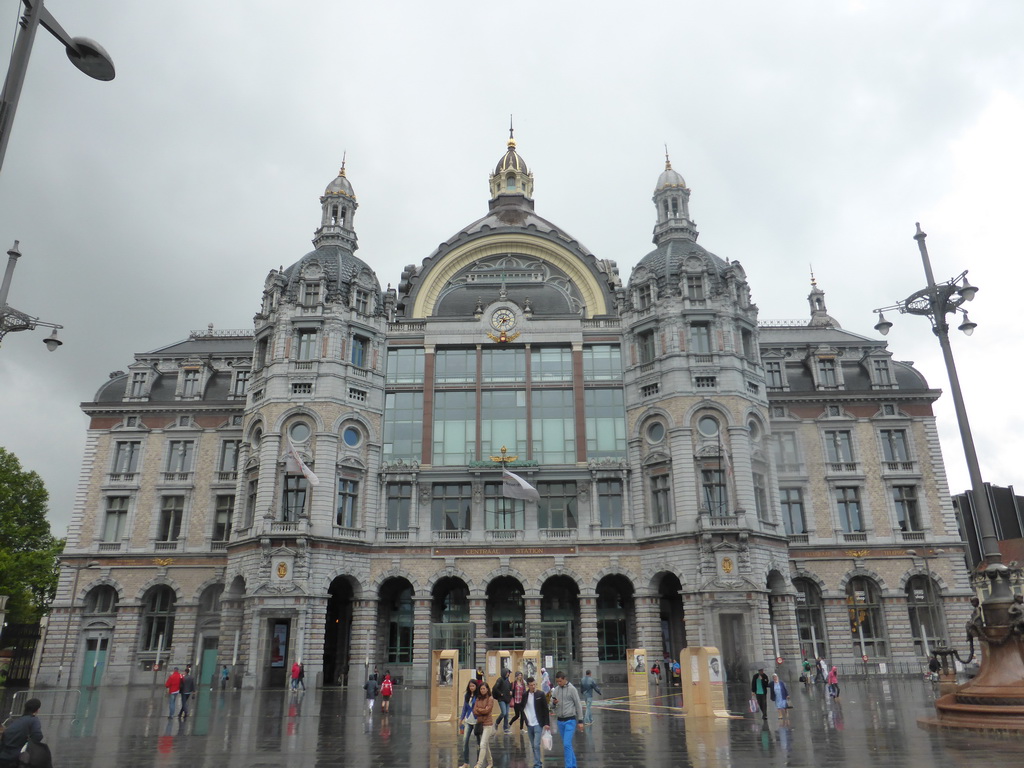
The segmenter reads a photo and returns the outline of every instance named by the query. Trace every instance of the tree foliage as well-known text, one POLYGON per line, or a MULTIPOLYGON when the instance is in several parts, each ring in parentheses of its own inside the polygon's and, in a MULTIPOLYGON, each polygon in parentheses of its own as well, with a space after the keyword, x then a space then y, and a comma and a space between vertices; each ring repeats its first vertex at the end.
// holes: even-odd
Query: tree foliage
POLYGON ((64 540, 53 537, 46 517, 48 494, 42 480, 36 472, 23 470, 20 462, 14 454, 0 447, 0 594, 9 595, 6 620, 10 623, 36 623, 48 611, 56 592, 58 577, 58 558, 64 546, 64 540))

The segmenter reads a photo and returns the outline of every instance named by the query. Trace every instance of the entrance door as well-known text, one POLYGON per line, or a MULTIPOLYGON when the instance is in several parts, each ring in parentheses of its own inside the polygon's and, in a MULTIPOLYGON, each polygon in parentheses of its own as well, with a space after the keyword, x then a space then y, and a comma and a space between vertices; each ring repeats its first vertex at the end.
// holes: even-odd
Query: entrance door
POLYGON ((267 621, 268 635, 266 670, 265 678, 267 687, 275 688, 282 688, 286 686, 288 677, 287 661, 289 657, 290 629, 290 619, 274 618, 267 621))
POLYGON ((722 613, 719 618, 722 656, 728 681, 741 681, 746 679, 749 665, 746 650, 745 618, 743 614, 730 614, 722 613))
POLYGON ((98 686, 101 681, 108 651, 109 637, 92 637, 86 639, 86 644, 81 686, 87 688, 98 686))
POLYGON ((198 680, 201 687, 212 687, 217 673, 217 653, 218 637, 202 637, 202 650, 200 660, 199 676, 198 680))

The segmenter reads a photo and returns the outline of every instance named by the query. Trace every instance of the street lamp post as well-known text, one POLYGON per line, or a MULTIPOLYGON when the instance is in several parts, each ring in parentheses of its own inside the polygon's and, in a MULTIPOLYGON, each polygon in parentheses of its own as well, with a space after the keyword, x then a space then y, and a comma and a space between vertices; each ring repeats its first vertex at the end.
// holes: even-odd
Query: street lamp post
POLYGON ((991 590, 983 605, 982 618, 973 616, 971 624, 983 644, 981 668, 977 676, 954 693, 947 694, 936 701, 937 720, 923 719, 921 724, 949 728, 984 729, 1024 732, 1024 672, 1021 636, 1012 632, 1008 610, 1014 601, 1010 585, 1011 570, 1003 564, 995 529, 994 519, 985 488, 950 343, 948 315, 964 314, 958 329, 971 336, 976 326, 961 305, 973 300, 978 289, 967 281, 967 270, 944 283, 936 283, 925 242, 926 235, 918 225, 914 238, 918 244, 928 285, 895 305, 874 310, 878 315, 876 329, 885 336, 893 324, 885 319, 884 310, 926 316, 940 342, 975 501, 975 507, 986 565, 985 571, 991 590))
POLYGON ((57 337, 57 330, 64 327, 59 324, 54 324, 26 314, 9 306, 7 301, 15 267, 21 254, 18 248, 19 243, 16 239, 11 249, 7 252, 9 257, 7 266, 0 289, 0 343, 7 333, 34 329, 39 326, 47 327, 53 329, 51 335, 44 340, 49 351, 55 351, 63 342, 57 337))

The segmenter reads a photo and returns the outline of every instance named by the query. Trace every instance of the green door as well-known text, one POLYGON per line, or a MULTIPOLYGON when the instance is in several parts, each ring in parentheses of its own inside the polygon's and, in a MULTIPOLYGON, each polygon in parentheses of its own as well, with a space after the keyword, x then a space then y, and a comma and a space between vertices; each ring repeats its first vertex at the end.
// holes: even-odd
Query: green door
POLYGON ((87 638, 82 677, 82 687, 87 688, 98 686, 101 681, 108 650, 109 638, 104 637, 98 638, 87 638))

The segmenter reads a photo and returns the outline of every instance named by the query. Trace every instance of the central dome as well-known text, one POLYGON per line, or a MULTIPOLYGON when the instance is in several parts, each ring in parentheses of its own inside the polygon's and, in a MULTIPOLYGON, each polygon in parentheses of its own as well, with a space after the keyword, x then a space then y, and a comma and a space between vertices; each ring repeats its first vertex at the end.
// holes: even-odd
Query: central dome
POLYGON ((525 162, 517 153, 515 140, 510 138, 508 141, 506 152, 499 161, 495 168, 494 174, 502 174, 510 171, 518 173, 528 174, 529 172, 525 162))

